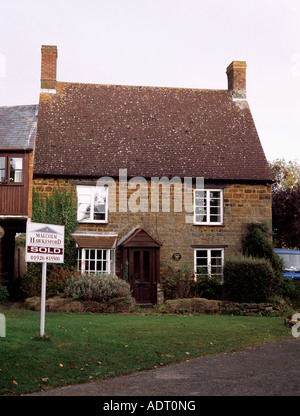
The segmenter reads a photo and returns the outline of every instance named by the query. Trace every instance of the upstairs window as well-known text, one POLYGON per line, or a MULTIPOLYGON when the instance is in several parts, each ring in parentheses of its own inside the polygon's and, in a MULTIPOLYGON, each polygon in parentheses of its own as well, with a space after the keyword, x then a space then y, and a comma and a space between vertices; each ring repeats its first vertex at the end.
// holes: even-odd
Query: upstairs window
POLYGON ((10 184, 18 184, 23 183, 23 157, 1 156, 0 159, 0 181, 1 183, 10 184))
POLYGON ((79 222, 97 222, 106 223, 108 219, 108 187, 78 185, 77 188, 78 203, 78 207, 77 218, 79 222))
POLYGON ((194 224, 201 225, 219 225, 223 223, 223 191, 221 190, 210 189, 204 190, 198 190, 196 189, 194 193, 194 224))
POLYGON ((5 182, 6 176, 6 157, 0 157, 0 182, 5 182))
POLYGON ((22 158, 14 157, 10 157, 9 160, 9 180, 10 184, 12 182, 19 183, 23 181, 22 175, 23 169, 23 160, 22 158))

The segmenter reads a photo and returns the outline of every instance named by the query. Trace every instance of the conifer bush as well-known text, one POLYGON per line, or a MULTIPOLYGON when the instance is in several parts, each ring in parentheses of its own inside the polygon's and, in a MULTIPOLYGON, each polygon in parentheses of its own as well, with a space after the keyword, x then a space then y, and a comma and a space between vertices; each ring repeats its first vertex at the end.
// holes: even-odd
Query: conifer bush
POLYGON ((271 230, 266 223, 249 223, 248 226, 248 231, 244 239, 243 244, 243 251, 246 256, 250 256, 256 258, 263 258, 269 260, 269 261, 277 277, 282 277, 283 265, 283 261, 279 255, 275 252, 272 243, 271 234, 271 230))

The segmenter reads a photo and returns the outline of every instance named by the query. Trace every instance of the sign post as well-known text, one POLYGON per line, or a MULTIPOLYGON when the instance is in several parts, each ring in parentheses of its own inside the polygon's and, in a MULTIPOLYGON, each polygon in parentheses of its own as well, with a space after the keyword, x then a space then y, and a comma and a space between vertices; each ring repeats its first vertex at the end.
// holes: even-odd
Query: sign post
POLYGON ((45 330, 45 312, 46 292, 46 281, 47 267, 47 263, 43 262, 45 263, 42 263, 42 275, 41 294, 41 310, 40 329, 40 335, 43 336, 44 336, 45 330))
POLYGON ((64 263, 64 226, 53 225, 51 224, 33 223, 29 220, 27 221, 26 238, 26 254, 25 258, 26 262, 37 262, 42 263, 42 274, 41 297, 41 311, 40 332, 41 338, 45 333, 45 312, 46 290, 46 285, 47 263, 64 263))

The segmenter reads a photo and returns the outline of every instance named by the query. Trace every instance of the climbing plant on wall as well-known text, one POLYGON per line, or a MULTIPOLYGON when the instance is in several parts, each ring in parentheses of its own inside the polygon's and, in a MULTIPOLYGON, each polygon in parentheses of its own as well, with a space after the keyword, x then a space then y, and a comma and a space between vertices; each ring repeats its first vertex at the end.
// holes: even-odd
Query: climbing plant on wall
MULTIPOLYGON (((77 198, 73 191, 59 187, 54 189, 50 196, 45 197, 37 190, 33 188, 32 207, 32 222, 59 225, 65 226, 64 257, 64 263, 56 265, 48 264, 47 269, 47 274, 52 275, 54 270, 59 274, 61 269, 71 270, 75 268, 77 256, 76 244, 71 235, 77 229, 77 198)), ((41 275, 41 263, 28 263, 26 275, 22 277, 21 286, 24 292, 31 296, 40 295, 41 275)))
POLYGON ((76 263, 76 248, 75 243, 71 235, 77 229, 77 198, 75 194, 72 190, 68 190, 64 187, 59 187, 54 189, 52 194, 44 199, 40 192, 33 188, 32 209, 32 222, 52 224, 65 226, 65 249, 64 262, 63 266, 66 268, 74 267, 76 263))

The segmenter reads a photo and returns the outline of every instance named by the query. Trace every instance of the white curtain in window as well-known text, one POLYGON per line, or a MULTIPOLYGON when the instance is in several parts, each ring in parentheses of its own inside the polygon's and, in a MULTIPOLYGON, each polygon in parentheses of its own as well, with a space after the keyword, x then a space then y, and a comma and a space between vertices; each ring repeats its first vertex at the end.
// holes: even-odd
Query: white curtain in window
POLYGON ((78 206, 77 220, 80 221, 86 220, 90 218, 91 204, 91 187, 85 186, 77 186, 78 206))

